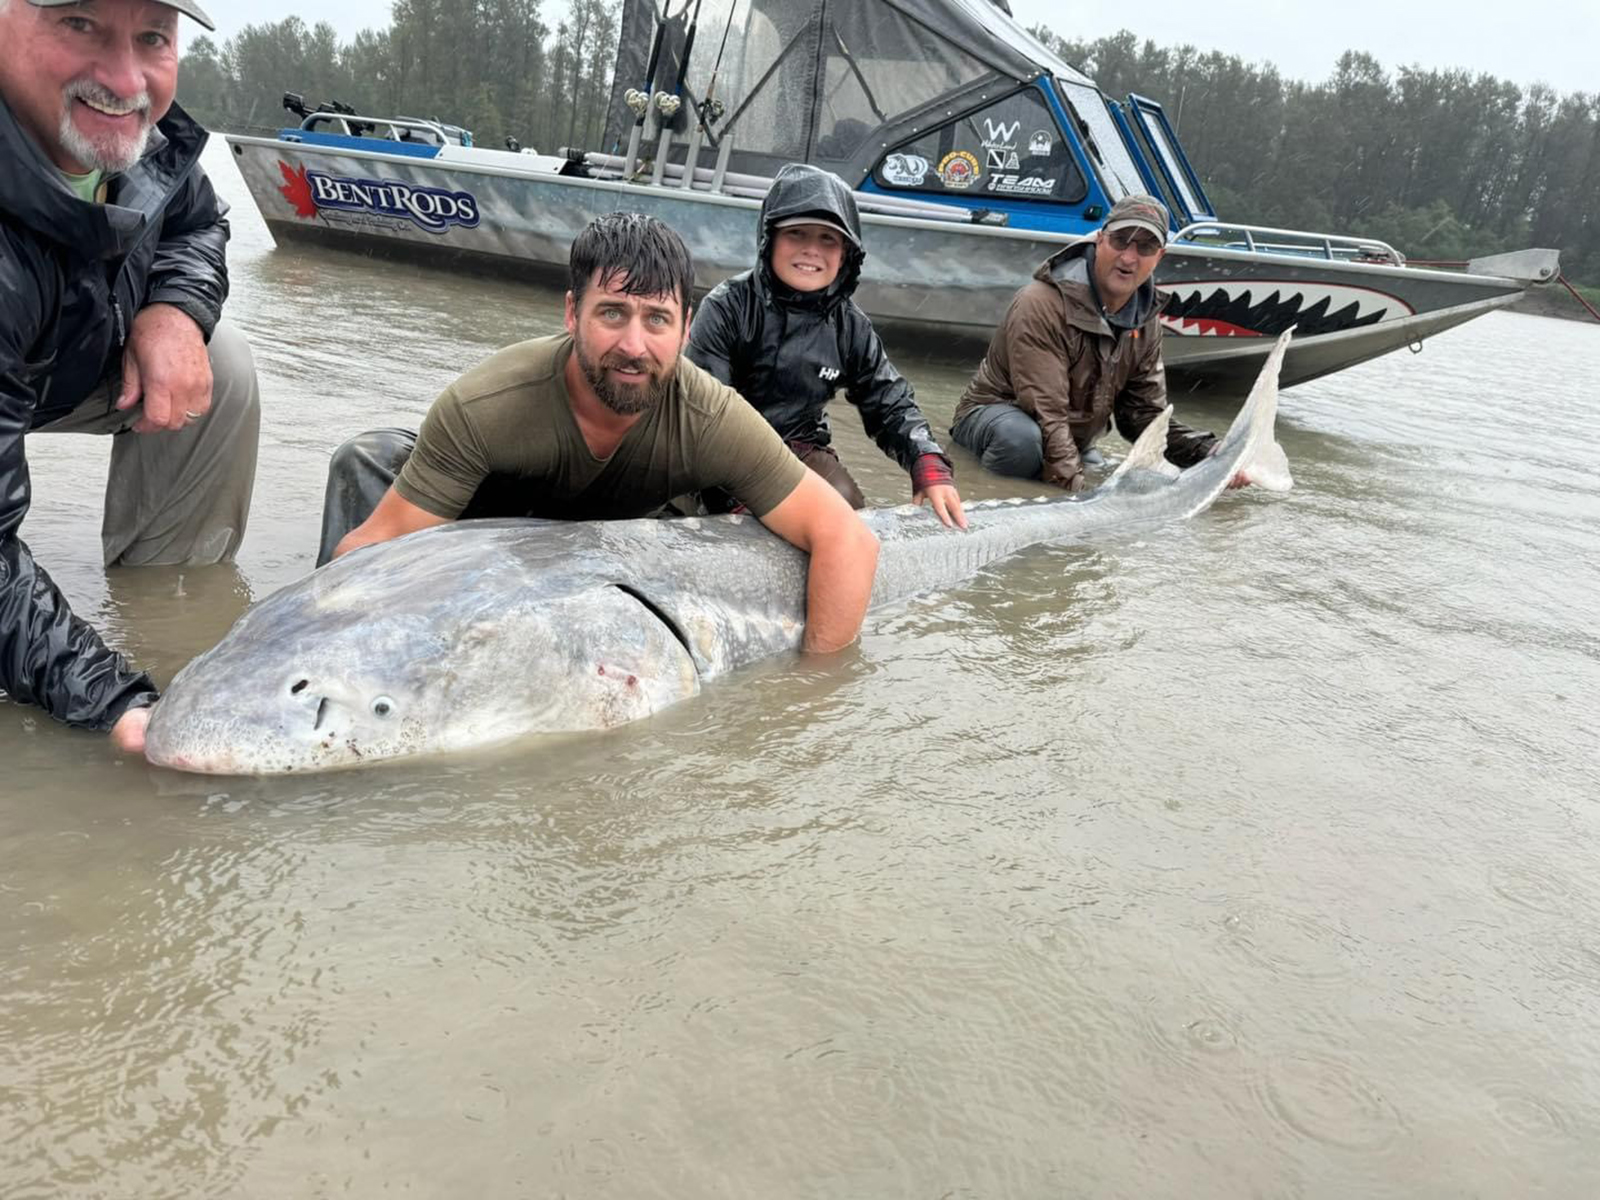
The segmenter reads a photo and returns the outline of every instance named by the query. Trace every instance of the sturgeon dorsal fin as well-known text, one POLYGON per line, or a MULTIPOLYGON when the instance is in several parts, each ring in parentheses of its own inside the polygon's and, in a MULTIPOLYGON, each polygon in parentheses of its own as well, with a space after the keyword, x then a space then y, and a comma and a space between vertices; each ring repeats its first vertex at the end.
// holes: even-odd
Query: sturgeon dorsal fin
POLYGON ((1181 472, 1165 459, 1165 454, 1171 411, 1170 404, 1156 416, 1140 435, 1122 462, 1104 486, 1108 486, 1129 472, 1138 469, 1152 471, 1173 479, 1181 472))

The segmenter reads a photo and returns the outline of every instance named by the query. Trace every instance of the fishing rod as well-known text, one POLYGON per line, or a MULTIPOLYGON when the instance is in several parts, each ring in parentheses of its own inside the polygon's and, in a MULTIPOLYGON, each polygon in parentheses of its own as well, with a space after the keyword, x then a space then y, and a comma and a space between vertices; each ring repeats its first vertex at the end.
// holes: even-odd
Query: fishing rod
POLYGON ((651 182, 657 185, 661 183, 667 155, 670 149, 672 133, 671 122, 681 107, 683 87, 696 36, 702 0, 695 0, 694 10, 687 27, 686 38, 672 94, 658 94, 655 98, 661 129, 651 182))
MULTIPOLYGON (((632 176, 650 107, 651 94, 658 68, 660 55, 670 15, 671 0, 663 0, 662 10, 656 17, 655 30, 642 91, 630 88, 624 95, 624 103, 636 113, 629 140, 624 177, 632 176)), ((689 3, 685 0, 685 11, 689 3)))
POLYGON ((692 133, 685 161, 685 169, 681 179, 681 186, 686 190, 692 189, 694 170, 698 165, 701 144, 704 137, 710 136, 713 147, 717 146, 718 138, 708 127, 723 115, 724 106, 714 98, 718 78, 733 18, 737 8, 737 4, 730 4, 719 49, 704 97, 695 107, 698 121, 692 133))

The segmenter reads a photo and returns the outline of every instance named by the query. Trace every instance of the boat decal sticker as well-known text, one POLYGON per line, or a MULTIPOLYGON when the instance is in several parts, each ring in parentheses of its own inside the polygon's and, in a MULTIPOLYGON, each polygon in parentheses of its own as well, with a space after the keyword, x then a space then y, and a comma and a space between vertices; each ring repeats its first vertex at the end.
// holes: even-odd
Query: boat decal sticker
POLYGON ((1038 130, 1031 133, 1028 145, 1028 151, 1031 156, 1050 156, 1053 150, 1053 140, 1049 131, 1045 130, 1038 130))
POLYGON ((1226 283, 1157 281, 1170 298, 1160 318, 1167 331, 1176 335, 1228 337, 1273 337, 1294 325, 1298 339, 1364 327, 1413 314, 1414 308, 1397 297, 1363 287, 1335 284, 1263 281, 1256 279, 1226 283))
POLYGON ((906 187, 919 187, 923 185, 929 170, 928 160, 920 156, 900 153, 888 155, 881 169, 883 179, 891 185, 906 187))
POLYGON ((970 187, 982 174, 978 160, 972 153, 962 150, 947 153, 940 161, 937 173, 945 188, 953 190, 964 190, 970 187))
POLYGON ((383 225, 394 229, 410 224, 434 234, 444 233, 452 226, 475 228, 481 219, 477 198, 469 192, 409 184, 401 181, 338 176, 302 167, 295 171, 280 160, 280 169, 286 181, 280 189, 301 218, 320 218, 340 224, 383 225))
POLYGON ((306 177, 306 168, 291 169, 287 163, 279 160, 280 171, 285 181, 279 189, 292 206, 297 216, 304 218, 314 218, 316 214, 316 205, 311 193, 311 186, 306 177))
POLYGON ((1016 171, 1020 164, 1018 155, 1015 150, 999 148, 988 148, 987 153, 987 166, 992 171, 1016 171))
POLYGON ((1024 176, 1015 173, 993 176, 989 181, 988 190, 993 193, 1027 196, 1049 196, 1053 193, 1057 181, 1053 178, 1046 178, 1034 175, 1024 176))
POLYGON ((1017 135, 1021 125, 1021 121, 999 122, 986 117, 983 122, 985 135, 982 144, 985 149, 1015 150, 1017 135))

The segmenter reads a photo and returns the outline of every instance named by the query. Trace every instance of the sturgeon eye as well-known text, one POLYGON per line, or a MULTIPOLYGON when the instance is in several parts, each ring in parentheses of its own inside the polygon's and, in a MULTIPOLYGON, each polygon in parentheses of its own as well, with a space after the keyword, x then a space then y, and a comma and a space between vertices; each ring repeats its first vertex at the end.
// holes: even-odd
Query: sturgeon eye
POLYGON ((384 696, 379 696, 372 702, 371 710, 377 717, 387 717, 393 711, 394 703, 391 698, 384 696))

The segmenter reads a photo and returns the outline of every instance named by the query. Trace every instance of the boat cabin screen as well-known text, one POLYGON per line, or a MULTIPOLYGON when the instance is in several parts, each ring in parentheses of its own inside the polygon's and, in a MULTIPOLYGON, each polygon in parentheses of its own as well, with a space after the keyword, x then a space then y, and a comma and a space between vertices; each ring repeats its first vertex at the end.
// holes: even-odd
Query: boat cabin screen
POLYGON ((877 164, 872 176, 884 189, 981 197, 1077 203, 1087 195, 1087 185, 1066 142, 1037 90, 1031 87, 1016 92, 896 147, 877 164))

